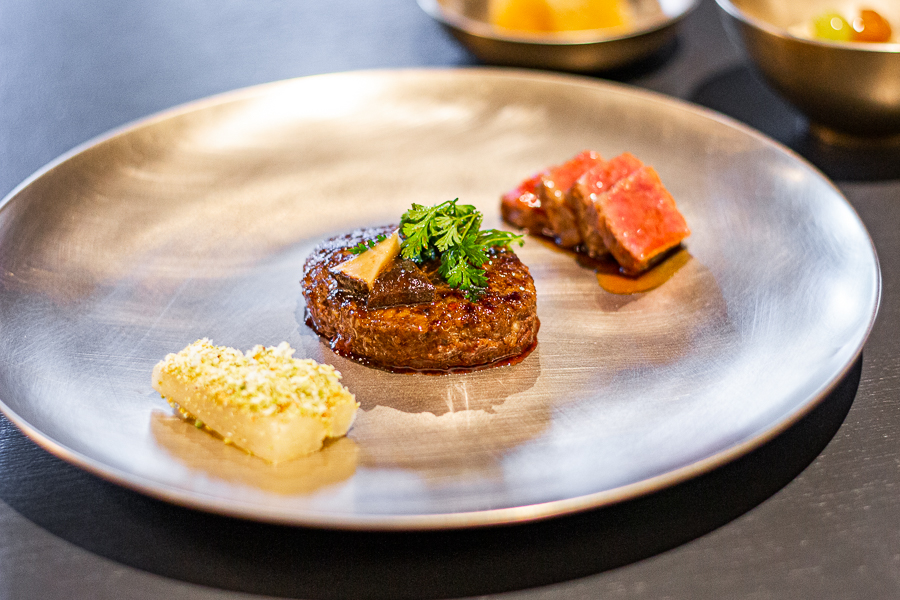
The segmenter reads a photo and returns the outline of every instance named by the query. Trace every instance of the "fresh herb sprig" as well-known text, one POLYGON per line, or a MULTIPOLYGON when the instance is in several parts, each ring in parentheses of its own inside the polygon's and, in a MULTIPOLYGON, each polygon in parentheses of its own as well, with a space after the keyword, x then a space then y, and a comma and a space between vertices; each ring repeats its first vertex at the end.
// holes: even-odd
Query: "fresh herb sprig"
POLYGON ((359 242, 356 246, 350 248, 350 252, 355 255, 361 254, 367 250, 374 247, 379 243, 387 239, 387 236, 384 234, 379 234, 376 238, 359 242))
POLYGON ((402 256, 419 264, 439 258, 441 262, 438 271, 448 284, 463 291, 468 299, 476 300, 486 288, 487 280, 482 266, 488 259, 487 250, 491 247, 507 247, 515 241, 522 245, 524 236, 494 229, 481 230, 482 214, 471 205, 458 205, 458 198, 430 207, 415 204, 402 215, 400 226, 402 256))

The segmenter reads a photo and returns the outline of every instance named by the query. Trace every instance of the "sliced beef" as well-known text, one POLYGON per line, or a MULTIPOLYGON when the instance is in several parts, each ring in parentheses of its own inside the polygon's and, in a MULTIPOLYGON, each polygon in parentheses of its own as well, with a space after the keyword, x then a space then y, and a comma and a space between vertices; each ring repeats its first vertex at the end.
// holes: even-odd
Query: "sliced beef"
POLYGON ((501 216, 506 222, 523 229, 533 234, 551 236, 552 232, 547 214, 538 195, 538 188, 544 172, 536 174, 522 182, 519 186, 503 195, 501 199, 501 216))
POLYGON ((561 165, 551 168, 541 178, 538 190, 541 204, 546 213, 557 244, 565 248, 572 248, 579 244, 582 240, 577 221, 567 198, 568 193, 579 177, 587 170, 603 163, 602 157, 594 151, 584 151, 561 165))
POLYGON ((437 264, 423 265, 433 287, 434 299, 428 303, 380 308, 368 307, 366 299, 340 289, 329 270, 349 257, 351 248, 360 242, 394 230, 395 226, 359 230, 324 241, 307 258, 301 283, 306 305, 307 323, 330 343, 334 350, 373 366, 392 369, 442 370, 479 367, 521 355, 533 347, 539 329, 534 283, 528 269, 511 250, 492 249, 484 268, 487 279, 487 291, 476 301, 470 301, 461 291, 449 287, 436 273, 437 264))
POLYGON ((594 204, 598 211, 598 224, 603 241, 623 270, 630 274, 638 274, 648 268, 669 250, 679 245, 690 233, 687 223, 677 208, 674 199, 664 186, 653 167, 644 166, 619 181, 607 192, 599 196, 594 204))
POLYGON ((608 250, 601 234, 601 218, 596 205, 597 199, 612 188, 616 182, 643 166, 641 161, 629 153, 624 153, 608 161, 600 163, 582 174, 572 187, 568 196, 569 204, 576 218, 585 251, 593 257, 601 257, 608 254, 608 250))
POLYGON ((656 171, 627 152, 605 162, 597 152, 584 151, 565 163, 533 176, 502 198, 501 211, 506 221, 535 233, 555 238, 557 245, 598 257, 612 254, 624 273, 638 276, 680 243, 690 232, 672 197, 662 184, 656 171))

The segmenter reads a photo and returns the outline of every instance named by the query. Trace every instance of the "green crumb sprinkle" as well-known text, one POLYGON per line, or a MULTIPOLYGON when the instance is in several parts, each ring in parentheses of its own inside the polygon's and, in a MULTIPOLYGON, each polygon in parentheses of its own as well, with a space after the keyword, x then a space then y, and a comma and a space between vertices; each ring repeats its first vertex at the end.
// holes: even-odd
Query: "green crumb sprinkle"
MULTIPOLYGON (((206 390, 212 400, 220 405, 263 416, 268 416, 288 411, 318 418, 329 413, 334 406, 354 397, 340 382, 341 374, 330 365, 320 364, 313 360, 293 358, 294 349, 286 342, 272 347, 256 346, 244 353, 232 348, 213 345, 209 339, 203 338, 191 344, 181 351, 167 355, 160 366, 163 373, 206 390)), ((194 426, 202 428, 205 424, 197 418, 194 426)))

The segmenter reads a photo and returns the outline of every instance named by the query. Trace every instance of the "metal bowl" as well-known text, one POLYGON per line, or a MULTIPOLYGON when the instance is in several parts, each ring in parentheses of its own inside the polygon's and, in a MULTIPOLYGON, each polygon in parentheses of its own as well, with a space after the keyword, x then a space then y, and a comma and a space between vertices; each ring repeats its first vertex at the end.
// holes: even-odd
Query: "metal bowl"
POLYGON ((504 29, 491 24, 488 17, 490 0, 417 0, 420 7, 436 20, 483 62, 490 64, 580 72, 597 72, 625 66, 650 56, 673 39, 676 33, 676 25, 698 4, 700 0, 627 0, 634 18, 628 28, 610 28, 563 32, 535 33, 504 29))
MULTIPOLYGON (((791 34, 795 27, 826 11, 845 6, 832 0, 717 0, 725 24, 735 43, 745 51, 760 74, 772 87, 810 119, 813 132, 830 142, 870 142, 877 140, 900 142, 900 43, 854 43, 811 40, 791 34)), ((900 4, 895 0, 866 0, 863 7, 876 9, 892 23, 896 40, 900 27, 900 4)))

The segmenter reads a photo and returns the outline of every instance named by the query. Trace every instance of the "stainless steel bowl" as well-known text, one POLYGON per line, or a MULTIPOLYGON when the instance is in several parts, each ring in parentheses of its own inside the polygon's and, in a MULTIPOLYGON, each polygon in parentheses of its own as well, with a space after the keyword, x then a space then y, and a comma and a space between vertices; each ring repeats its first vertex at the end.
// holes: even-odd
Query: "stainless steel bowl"
POLYGON ((652 55, 675 37, 677 23, 698 4, 700 0, 628 0, 634 16, 632 24, 626 29, 613 28, 563 32, 537 33, 509 30, 494 26, 488 21, 489 0, 417 0, 420 7, 449 30, 456 38, 481 60, 490 64, 580 72, 596 72, 625 66, 652 55))
MULTIPOLYGON (((844 43, 805 39, 791 33, 796 26, 824 12, 848 5, 830 0, 718 0, 726 27, 736 44, 744 50, 764 79, 787 100, 810 118, 812 130, 828 141, 854 143, 878 140, 900 143, 900 43, 844 43)), ((865 0, 862 7, 876 9, 892 23, 896 40, 900 29, 900 3, 895 0, 865 0)))

